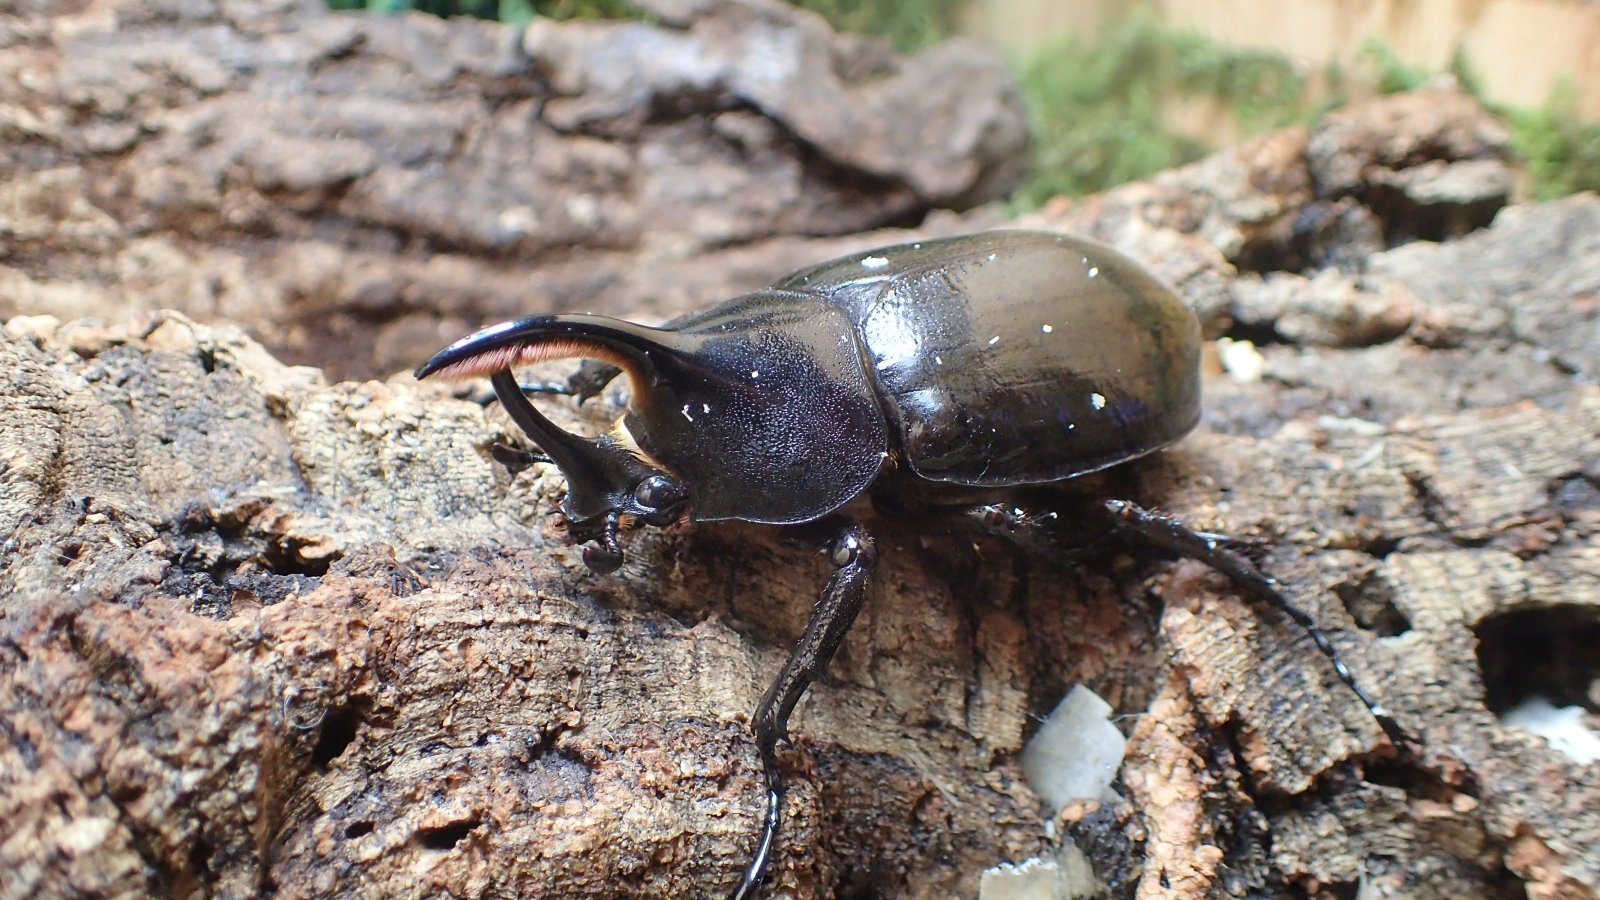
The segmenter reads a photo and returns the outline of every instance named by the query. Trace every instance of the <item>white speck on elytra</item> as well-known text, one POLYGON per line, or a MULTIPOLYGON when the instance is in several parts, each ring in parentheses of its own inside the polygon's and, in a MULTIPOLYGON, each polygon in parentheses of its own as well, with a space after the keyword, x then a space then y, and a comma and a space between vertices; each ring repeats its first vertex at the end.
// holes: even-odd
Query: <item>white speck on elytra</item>
POLYGON ((942 365, 942 356, 936 354, 935 359, 936 365, 942 365))
POLYGON ((685 404, 682 408, 681 413, 688 421, 692 422, 694 421, 689 411, 689 405, 685 404))
POLYGON ((1099 272, 1099 267, 1091 267, 1088 271, 1088 277, 1093 278, 1097 276, 1099 272))
POLYGON ((992 262, 997 259, 997 254, 991 253, 988 257, 988 261, 992 262))
POLYGON ((757 379, 761 376, 759 370, 751 370, 751 376, 753 379, 757 379))
POLYGON ((1090 394, 1090 402, 1094 409, 1099 410, 1104 409, 1106 405, 1106 400, 1105 396, 1097 392, 1090 394))
POLYGON ((1045 324, 1040 327, 1042 332, 1047 334, 1053 332, 1053 326, 1050 324, 1045 324))
POLYGON ((888 258, 879 256, 867 256, 860 261, 863 268, 871 270, 882 268, 888 264, 888 258))
POLYGON ((711 406, 708 404, 702 404, 702 408, 703 412, 707 414, 711 412, 711 406))
POLYGON ((991 337, 987 343, 991 346, 997 344, 1000 339, 998 335, 991 337))

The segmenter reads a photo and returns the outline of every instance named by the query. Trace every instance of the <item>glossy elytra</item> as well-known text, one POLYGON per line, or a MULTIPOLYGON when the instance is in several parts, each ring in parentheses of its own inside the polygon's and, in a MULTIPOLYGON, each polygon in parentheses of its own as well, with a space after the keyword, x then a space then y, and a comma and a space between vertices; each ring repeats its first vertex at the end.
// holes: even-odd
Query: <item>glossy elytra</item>
POLYGON ((871 535, 843 508, 865 497, 880 514, 965 522, 1046 553, 1091 521, 1124 538, 1206 563, 1300 623, 1396 744, 1407 740, 1397 724, 1357 684, 1324 635, 1252 564, 1217 539, 1122 499, 1068 500, 1059 483, 1157 451, 1189 433, 1200 415, 1199 330, 1195 316, 1174 294, 1133 261, 1104 247, 1052 232, 999 231, 872 250, 795 272, 773 285, 655 328, 593 315, 538 315, 492 326, 443 349, 416 372, 454 378, 489 376, 500 401, 521 429, 563 471, 569 486, 562 510, 590 568, 605 574, 622 564, 622 533, 641 525, 731 520, 826 529, 834 571, 801 638, 751 718, 768 788, 760 840, 732 896, 749 897, 760 887, 777 833, 782 786, 775 752, 795 703, 828 664, 863 603, 877 554, 871 535), (609 433, 590 438, 561 430, 530 404, 511 367, 567 357, 589 360, 566 383, 541 389, 587 398, 621 373, 630 379, 629 408, 609 433))

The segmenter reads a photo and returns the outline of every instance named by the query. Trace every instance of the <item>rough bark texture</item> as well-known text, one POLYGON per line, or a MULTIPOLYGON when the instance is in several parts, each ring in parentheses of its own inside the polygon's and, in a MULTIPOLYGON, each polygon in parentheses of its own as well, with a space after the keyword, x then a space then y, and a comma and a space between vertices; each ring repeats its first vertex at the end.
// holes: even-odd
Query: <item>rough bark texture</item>
MULTIPOLYGON (((487 450, 514 431, 499 415, 408 378, 332 384, 317 370, 283 365, 238 328, 165 313, 65 322, 83 311, 170 306, 242 321, 279 347, 355 372, 409 364, 467 322, 561 303, 552 285, 589 270, 657 316, 772 278, 791 265, 909 235, 889 232, 701 249, 763 237, 767 214, 709 202, 698 214, 743 223, 739 232, 619 227, 609 211, 581 229, 541 210, 526 231, 482 232, 483 214, 550 199, 517 181, 555 158, 489 133, 516 122, 603 155, 619 147, 673 149, 669 112, 711 100, 688 73, 680 93, 615 99, 605 41, 755 40, 766 6, 644 26, 572 25, 525 38, 526 56, 480 23, 330 18, 301 6, 170 4, 140 20, 91 4, 43 25, 9 10, 3 80, 6 139, 19 149, 6 190, 46 205, 9 204, 0 309, 56 314, 11 317, 0 334, 0 558, 0 895, 706 895, 728 888, 756 839, 758 764, 743 723, 826 579, 826 561, 755 526, 640 533, 616 576, 591 576, 552 524, 562 482, 542 465, 511 474, 487 450), (332 125, 387 96, 396 104, 372 126, 447 118, 437 142, 332 125), (521 70, 552 66, 544 114, 507 116, 521 70), (425 322, 390 360, 354 322, 425 322), (348 323, 339 345, 268 327, 291 312, 297 322, 348 323), (327 280, 312 294, 280 293, 312 257, 327 280), (258 119, 317 148, 244 140, 258 119), (327 184, 295 165, 349 158, 349 175, 327 184), (95 61, 99 77, 60 63, 69 49, 95 61)), ((1006 545, 874 520, 882 560, 868 606, 831 671, 798 710, 774 892, 890 896, 971 895, 983 867, 1047 852, 1069 835, 1113 896, 1594 897, 1600 882, 1600 768, 1578 764, 1497 715, 1526 695, 1600 708, 1600 199, 1506 207, 1505 135, 1462 95, 1438 89, 1371 104, 1025 222, 1095 235, 1150 263, 1200 311, 1209 335, 1259 343, 1264 378, 1209 372, 1206 425, 1131 475, 1137 496, 1200 526, 1261 539, 1262 562, 1330 632, 1360 678, 1426 745, 1418 758, 1400 758, 1302 635, 1198 568, 1104 552, 1070 563, 1026 558, 1006 545), (1086 682, 1123 714, 1132 736, 1117 808, 1070 808, 1051 831, 1012 762, 1032 724, 1072 683, 1086 682)), ((882 181, 847 181, 868 209, 902 192, 935 202, 969 191, 923 173, 890 134, 852 132, 846 103, 817 98, 739 105, 739 122, 792 123, 787 140, 882 181)), ((824 196, 780 227, 830 231, 882 222, 824 196)), ((920 235, 978 228, 982 215, 941 218, 920 235)), ((777 164, 729 165, 729 178, 776 178, 777 164)), ((808 19, 774 32, 823 41, 808 19)), ((715 84, 741 83, 730 62, 715 84)))
POLYGON ((175 307, 202 321, 238 321, 288 359, 321 363, 335 377, 368 377, 407 369, 449 335, 531 308, 621 308, 647 313, 731 292, 735 282, 769 274, 743 252, 715 253, 716 247, 750 247, 775 236, 842 234, 920 219, 931 208, 962 208, 1004 194, 1020 173, 1027 128, 1015 89, 998 58, 959 41, 904 59, 875 42, 833 35, 819 18, 773 2, 655 3, 659 23, 537 21, 524 33, 482 21, 327 13, 320 0, 105 0, 72 4, 17 0, 0 5, 0 129, 8 148, 0 206, 0 315, 43 313, 72 317, 175 307))

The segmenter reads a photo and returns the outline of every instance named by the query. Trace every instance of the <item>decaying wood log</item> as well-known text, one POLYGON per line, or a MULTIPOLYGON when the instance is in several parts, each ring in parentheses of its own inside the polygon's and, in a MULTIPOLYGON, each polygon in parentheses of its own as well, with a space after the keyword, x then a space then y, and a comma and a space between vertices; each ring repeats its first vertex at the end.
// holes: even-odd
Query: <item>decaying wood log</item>
MULTIPOLYGON (((1461 94, 1438 89, 1372 103, 1024 223, 1067 228, 1117 244, 1176 284, 1218 342, 1202 430, 1132 474, 1139 497, 1200 526, 1259 540, 1263 563, 1330 632, 1361 680, 1425 743, 1418 757, 1399 756, 1300 633, 1199 568, 1105 552, 1065 565, 964 536, 875 522, 882 562, 866 609, 830 673, 797 710, 775 890, 795 895, 971 896, 985 867, 1040 855, 1082 854, 1111 896, 1594 897, 1600 884, 1600 771, 1502 718, 1521 699, 1600 708, 1600 198, 1506 207, 1505 135, 1461 94), (1014 759, 1038 717, 1074 683, 1089 684, 1117 709, 1132 740, 1119 783, 1125 804, 1048 812, 1022 781, 1014 759)), ((509 473, 488 451, 515 431, 499 414, 410 379, 331 383, 316 369, 283 365, 240 329, 161 311, 118 320, 11 316, 0 338, 0 567, 0 895, 713 895, 730 887, 757 834, 759 766, 743 721, 802 625, 827 569, 815 553, 751 526, 680 528, 638 536, 616 576, 590 575, 552 523, 562 482, 544 465, 509 473)), ((901 237, 879 232, 747 249, 738 270, 756 285, 792 264, 901 237)), ((60 256, 7 251, 34 291, 58 260, 87 254, 81 233, 60 256)), ((946 218, 917 233, 949 233, 985 220, 946 218)), ((119 248, 138 218, 103 220, 119 248)), ((615 412, 602 402, 582 411, 590 428, 615 412)), ((503 313, 494 298, 459 319, 503 313)))

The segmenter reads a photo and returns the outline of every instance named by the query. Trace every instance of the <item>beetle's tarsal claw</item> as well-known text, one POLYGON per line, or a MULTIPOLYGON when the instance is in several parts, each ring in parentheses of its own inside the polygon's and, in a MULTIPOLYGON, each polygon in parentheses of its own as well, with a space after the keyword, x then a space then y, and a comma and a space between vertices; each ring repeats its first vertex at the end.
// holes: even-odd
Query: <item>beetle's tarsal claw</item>
POLYGON ((489 445, 488 451, 490 456, 506 468, 512 476, 537 463, 546 463, 553 462, 549 456, 541 451, 524 449, 502 442, 497 441, 489 445))
POLYGON ((613 513, 606 518, 601 536, 595 539, 595 545, 583 547, 582 557, 587 567, 597 574, 605 575, 616 571, 622 565, 624 555, 619 538, 619 517, 613 513))
POLYGON ((615 572, 621 565, 623 561, 623 555, 620 551, 613 552, 598 546, 587 546, 583 548, 582 557, 584 562, 589 569, 597 574, 606 575, 615 572))

